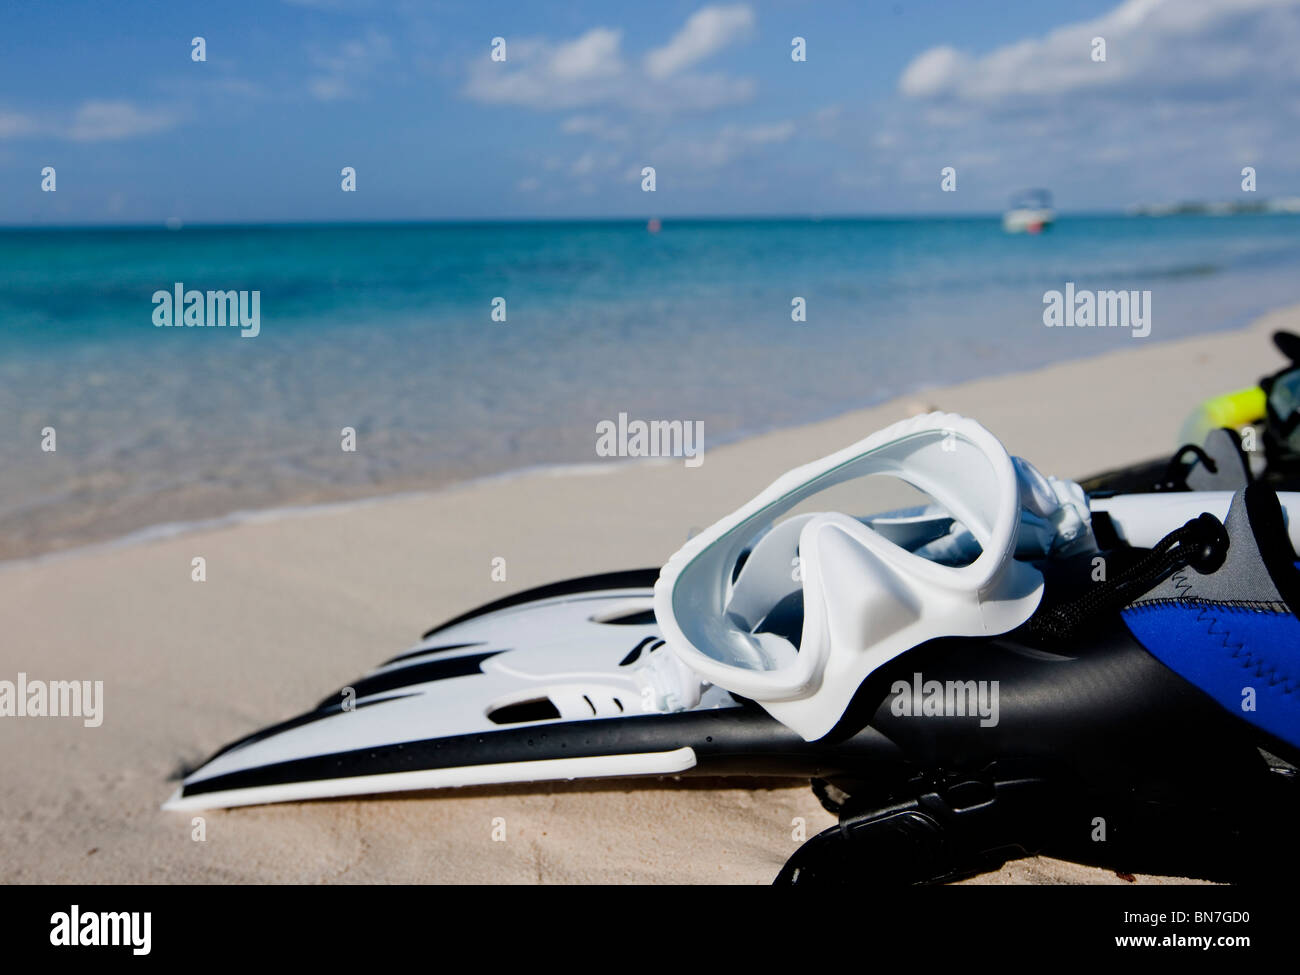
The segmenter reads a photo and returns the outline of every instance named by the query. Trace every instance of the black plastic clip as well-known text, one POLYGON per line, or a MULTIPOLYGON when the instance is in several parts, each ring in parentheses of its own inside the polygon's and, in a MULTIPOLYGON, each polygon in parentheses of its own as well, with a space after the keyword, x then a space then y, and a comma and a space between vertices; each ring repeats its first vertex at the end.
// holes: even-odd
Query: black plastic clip
POLYGON ((1035 778, 990 782, 975 777, 926 788, 914 797, 858 812, 846 806, 839 824, 808 840, 788 861, 775 880, 776 885, 853 883, 859 885, 902 886, 941 883, 992 870, 1011 860, 1036 853, 1047 840, 1053 823, 1060 823, 1061 796, 1048 782, 1035 778))

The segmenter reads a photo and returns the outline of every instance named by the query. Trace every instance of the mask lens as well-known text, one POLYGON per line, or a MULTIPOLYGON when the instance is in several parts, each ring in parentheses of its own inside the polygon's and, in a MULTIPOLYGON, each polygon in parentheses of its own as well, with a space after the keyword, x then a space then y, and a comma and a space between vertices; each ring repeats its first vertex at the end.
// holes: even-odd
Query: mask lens
POLYGON ((677 614, 698 649, 722 663, 746 670, 769 671, 789 666, 800 650, 804 611, 799 539, 802 528, 817 515, 836 512, 858 520, 904 552, 950 567, 967 566, 979 557, 990 536, 999 493, 996 469, 981 449, 953 431, 929 430, 895 441, 845 463, 796 488, 740 524, 716 543, 718 562, 702 557, 684 572, 674 599, 690 600, 700 611, 677 614), (712 594, 707 603, 702 603, 690 577, 698 570, 703 590, 712 594), (710 566, 723 569, 721 586, 715 576, 711 588, 705 578, 710 566))
POLYGON ((1271 411, 1278 419, 1280 423, 1279 435, 1291 450, 1300 454, 1300 369, 1296 369, 1280 375, 1274 380, 1269 393, 1269 404, 1271 411))

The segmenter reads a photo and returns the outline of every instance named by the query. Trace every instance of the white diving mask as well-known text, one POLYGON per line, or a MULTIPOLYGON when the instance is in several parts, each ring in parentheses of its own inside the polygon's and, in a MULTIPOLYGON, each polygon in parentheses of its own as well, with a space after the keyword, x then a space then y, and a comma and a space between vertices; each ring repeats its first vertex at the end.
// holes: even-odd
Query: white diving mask
POLYGON ((648 661, 644 679, 658 710, 693 708, 708 683, 752 700, 809 741, 825 736, 839 722, 866 676, 900 654, 935 637, 1001 634, 1023 624, 1038 606, 1044 588, 1041 572, 1020 558, 1042 557, 1092 544, 1087 499, 1077 484, 1045 477, 1023 460, 1011 457, 1000 442, 979 423, 954 414, 934 413, 902 421, 830 456, 786 473, 756 498, 689 541, 664 565, 655 588, 655 613, 667 646, 648 661), (901 481, 929 496, 926 505, 881 515, 844 504, 841 495, 875 481, 901 481), (814 511, 793 513, 812 498, 814 511))

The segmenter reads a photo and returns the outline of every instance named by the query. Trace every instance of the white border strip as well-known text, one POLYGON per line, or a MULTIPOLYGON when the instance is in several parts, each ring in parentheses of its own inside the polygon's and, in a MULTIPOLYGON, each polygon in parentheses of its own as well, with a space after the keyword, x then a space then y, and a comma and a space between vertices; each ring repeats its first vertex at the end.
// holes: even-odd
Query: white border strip
POLYGON ((179 788, 161 807, 169 811, 185 811, 403 791, 524 782, 622 776, 663 775, 685 772, 696 766, 696 756, 691 746, 663 752, 544 760, 338 778, 213 792, 184 797, 179 788))

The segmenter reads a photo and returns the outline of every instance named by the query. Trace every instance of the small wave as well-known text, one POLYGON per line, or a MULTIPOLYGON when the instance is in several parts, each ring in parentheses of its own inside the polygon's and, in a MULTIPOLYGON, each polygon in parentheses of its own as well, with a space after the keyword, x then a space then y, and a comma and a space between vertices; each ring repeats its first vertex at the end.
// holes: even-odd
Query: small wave
POLYGON ((507 482, 530 476, 551 477, 584 477, 608 475, 633 465, 661 465, 674 462, 672 458, 635 458, 580 463, 538 464, 495 472, 431 488, 383 493, 360 498, 304 504, 296 504, 257 509, 242 509, 215 517, 163 523, 132 531, 119 537, 55 551, 0 561, 0 573, 94 553, 138 546, 194 533, 324 514, 344 512, 390 502, 431 497, 493 483, 507 482))
POLYGON ((1151 269, 1141 272, 1134 272, 1132 276, 1154 279, 1172 279, 1204 277, 1222 272, 1227 269, 1222 265, 1211 263, 1197 263, 1164 268, 1151 269))

